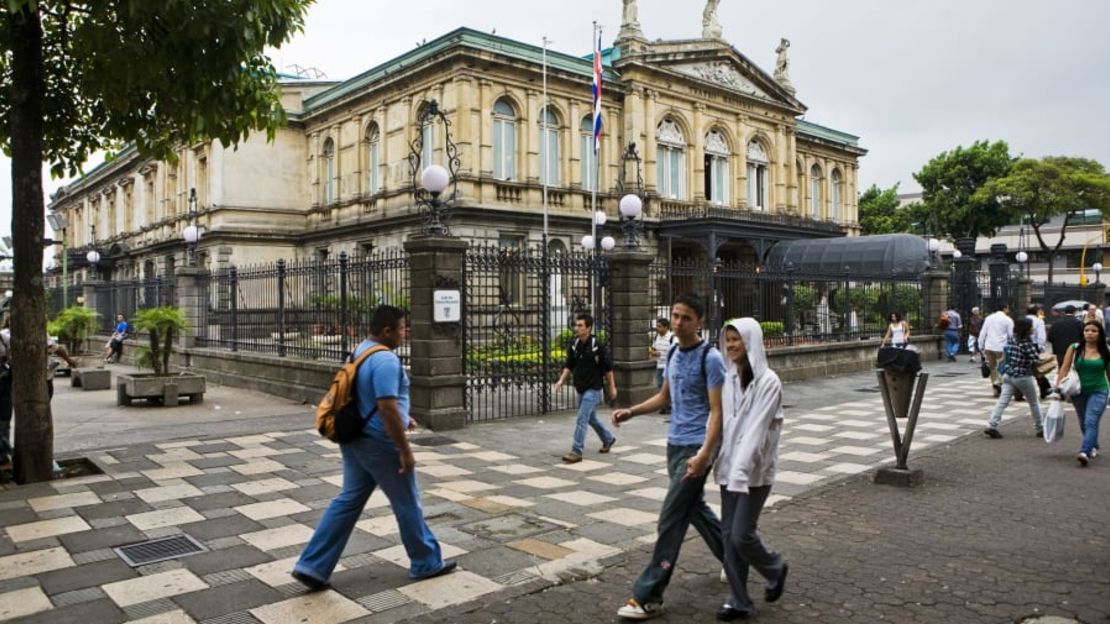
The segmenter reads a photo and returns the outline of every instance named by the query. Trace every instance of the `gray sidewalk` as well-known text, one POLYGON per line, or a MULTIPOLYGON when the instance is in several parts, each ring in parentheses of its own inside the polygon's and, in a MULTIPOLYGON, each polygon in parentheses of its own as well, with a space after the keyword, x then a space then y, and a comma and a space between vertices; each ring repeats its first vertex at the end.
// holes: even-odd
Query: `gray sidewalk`
MULTIPOLYGON (((562 465, 573 424, 570 414, 478 425, 462 431, 414 435, 426 513, 447 554, 460 560, 460 572, 417 584, 408 579, 392 516, 380 495, 373 496, 327 593, 305 594, 287 573, 342 479, 337 448, 314 434, 308 408, 225 389, 228 395, 194 407, 105 409, 106 417, 131 421, 111 435, 134 440, 87 453, 109 474, 0 490, 0 617, 53 622, 398 622, 412 617, 426 621, 612 621, 654 537, 654 521, 665 486, 663 417, 643 416, 620 428, 613 455, 599 455, 592 440, 582 464, 562 465), (185 532, 208 549, 201 554, 131 569, 110 547, 185 532), (224 410, 236 400, 252 410, 224 410)), ((795 564, 787 599, 761 612, 767 621, 878 621, 1007 621, 1038 609, 1096 620, 1106 617, 1106 600, 1090 588, 1107 588, 1106 517, 1100 506, 1110 483, 1098 462, 1085 471, 1074 467, 1075 427, 1064 442, 1049 446, 1033 438, 1025 404, 1010 406, 1003 441, 961 436, 979 431, 994 400, 970 363, 929 365, 932 379, 912 460, 927 469, 927 487, 911 492, 870 485, 866 473, 893 455, 872 373, 790 385, 779 478, 763 531, 795 564), (1069 529, 1059 546, 1048 546, 1048 526, 1069 529), (991 584, 991 594, 969 590, 991 584)), ((722 595, 716 567, 696 538, 690 542, 670 594, 671 622, 693 615, 710 620, 722 595)), ((60 394, 56 411, 68 400, 79 406, 106 399, 108 393, 60 394)))

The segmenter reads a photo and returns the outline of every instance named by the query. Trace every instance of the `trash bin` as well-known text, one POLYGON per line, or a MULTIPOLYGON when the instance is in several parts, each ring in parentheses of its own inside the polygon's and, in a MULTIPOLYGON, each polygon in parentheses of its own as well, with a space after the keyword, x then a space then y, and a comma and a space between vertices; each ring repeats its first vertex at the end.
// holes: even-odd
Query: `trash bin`
POLYGON ((895 468, 880 468, 875 475, 875 482, 895 485, 912 486, 920 484, 924 478, 921 469, 910 470, 907 464, 908 456, 929 374, 921 372, 920 354, 912 350, 900 348, 884 348, 879 351, 876 364, 879 368, 876 372, 894 448, 896 463, 895 468), (898 419, 906 419, 905 432, 899 433, 898 419))

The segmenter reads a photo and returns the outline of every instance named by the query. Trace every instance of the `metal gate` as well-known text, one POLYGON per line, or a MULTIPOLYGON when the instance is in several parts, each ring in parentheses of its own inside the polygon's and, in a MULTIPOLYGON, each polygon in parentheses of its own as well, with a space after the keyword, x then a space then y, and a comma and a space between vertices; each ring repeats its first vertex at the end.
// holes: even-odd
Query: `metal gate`
POLYGON ((608 256, 579 251, 571 252, 486 246, 468 249, 464 263, 463 300, 464 333, 463 338, 464 370, 467 378, 466 405, 469 421, 496 420, 576 408, 577 395, 569 383, 557 394, 552 386, 560 374, 568 345, 573 338, 572 328, 575 314, 594 314, 594 333, 607 343, 611 324, 611 264, 608 256))

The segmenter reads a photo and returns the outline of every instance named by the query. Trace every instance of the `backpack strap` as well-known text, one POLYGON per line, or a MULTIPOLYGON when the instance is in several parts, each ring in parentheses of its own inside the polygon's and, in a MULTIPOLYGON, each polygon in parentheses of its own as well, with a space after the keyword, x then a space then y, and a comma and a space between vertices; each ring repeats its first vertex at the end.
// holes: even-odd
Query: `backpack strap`
MULTIPOLYGON (((355 378, 351 388, 351 396, 353 402, 357 397, 358 390, 357 379, 358 371, 363 362, 376 353, 390 350, 390 348, 381 344, 377 344, 369 348, 361 354, 358 358, 353 361, 355 369, 355 378)), ((364 423, 369 421, 377 409, 376 402, 363 420, 364 423)))
POLYGON ((702 379, 706 382, 708 388, 707 367, 706 366, 707 356, 709 352, 713 347, 710 345, 708 340, 703 340, 704 347, 702 350, 700 365, 702 379))

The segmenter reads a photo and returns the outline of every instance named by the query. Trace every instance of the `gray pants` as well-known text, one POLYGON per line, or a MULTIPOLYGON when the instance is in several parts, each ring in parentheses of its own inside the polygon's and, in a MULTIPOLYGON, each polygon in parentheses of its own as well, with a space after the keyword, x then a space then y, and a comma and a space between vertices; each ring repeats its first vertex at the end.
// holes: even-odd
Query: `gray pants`
POLYGON ((1004 374, 1002 389, 988 422, 988 427, 995 430, 1000 426, 1003 413, 1015 392, 1019 391, 1025 396, 1036 431, 1043 430, 1043 420, 1039 402, 1038 389, 1034 376, 1012 377, 1004 374))
POLYGON ((722 530, 725 543, 724 564, 730 588, 730 597, 726 604, 739 611, 754 612, 754 605, 747 591, 747 586, 749 567, 753 567, 769 582, 777 581, 781 575, 785 561, 782 555, 770 549, 762 540, 757 532, 759 516, 771 490, 771 485, 749 488, 749 494, 732 492, 721 486, 722 516, 722 530))

